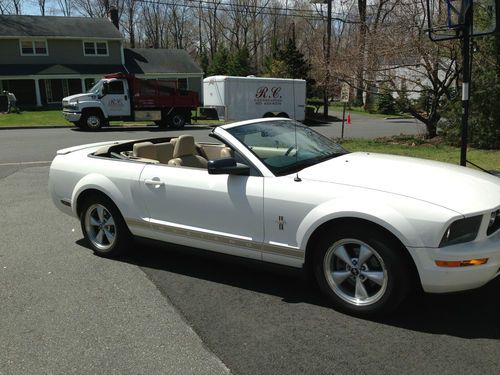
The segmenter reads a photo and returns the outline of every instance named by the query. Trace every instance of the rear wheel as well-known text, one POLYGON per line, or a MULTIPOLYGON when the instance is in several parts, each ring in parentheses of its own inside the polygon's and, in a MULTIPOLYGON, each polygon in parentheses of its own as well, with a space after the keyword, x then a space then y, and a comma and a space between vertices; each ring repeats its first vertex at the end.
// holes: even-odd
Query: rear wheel
POLYGON ((268 112, 263 115, 264 118, 268 118, 275 117, 273 113, 272 112, 268 112))
POLYGON ((365 227, 352 228, 348 227, 332 227, 320 239, 314 257, 314 272, 320 287, 338 309, 360 316, 378 315, 393 311, 409 293, 411 284, 411 271, 407 259, 401 251, 405 250, 391 238, 381 231, 376 229, 365 227))
POLYGON ((175 129, 180 129, 184 127, 186 121, 185 116, 183 113, 175 113, 169 116, 169 127, 175 129))
POLYGON ((289 118, 288 114, 284 112, 279 112, 281 113, 278 113, 277 117, 285 118, 289 118))
POLYGON ((91 111, 93 112, 86 112, 82 114, 82 117, 80 121, 80 127, 93 131, 95 131, 101 129, 104 124, 104 120, 103 117, 100 112, 96 111, 91 111))
POLYGON ((101 196, 92 196, 83 203, 83 207, 81 211, 80 218, 82 231, 86 239, 94 251, 95 254, 106 257, 114 257, 123 253, 127 250, 132 238, 131 234, 121 214, 114 204, 108 198, 101 196))

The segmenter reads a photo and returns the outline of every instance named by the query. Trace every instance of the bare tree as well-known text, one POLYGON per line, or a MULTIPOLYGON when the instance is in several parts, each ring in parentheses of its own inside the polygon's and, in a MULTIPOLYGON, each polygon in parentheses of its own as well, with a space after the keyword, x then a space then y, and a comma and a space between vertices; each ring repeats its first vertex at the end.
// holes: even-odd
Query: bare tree
MULTIPOLYGON (((59 9, 63 16, 71 16, 72 6, 72 4, 71 0, 57 0, 58 6, 59 9)), ((41 1, 46 1, 44 0, 38 0, 41 1)))

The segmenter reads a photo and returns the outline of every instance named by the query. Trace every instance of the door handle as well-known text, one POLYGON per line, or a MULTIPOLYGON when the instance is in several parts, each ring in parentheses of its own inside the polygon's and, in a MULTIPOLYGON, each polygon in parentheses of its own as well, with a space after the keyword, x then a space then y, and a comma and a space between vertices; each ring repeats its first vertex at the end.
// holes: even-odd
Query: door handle
POLYGON ((125 95, 124 98, 125 101, 129 100, 128 99, 127 95, 125 95))
POLYGON ((145 179, 144 181, 146 185, 155 186, 153 187, 157 188, 164 185, 164 182, 160 181, 159 178, 154 178, 152 179, 145 179))

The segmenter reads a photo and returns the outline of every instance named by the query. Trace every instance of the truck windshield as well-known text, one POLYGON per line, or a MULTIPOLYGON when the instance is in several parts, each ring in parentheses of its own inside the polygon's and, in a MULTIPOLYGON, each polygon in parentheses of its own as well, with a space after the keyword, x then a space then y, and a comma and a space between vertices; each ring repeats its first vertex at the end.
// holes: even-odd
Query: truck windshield
POLYGON ((93 87, 89 89, 88 93, 95 94, 97 94, 96 95, 100 93, 103 85, 103 81, 101 80, 100 79, 93 87))

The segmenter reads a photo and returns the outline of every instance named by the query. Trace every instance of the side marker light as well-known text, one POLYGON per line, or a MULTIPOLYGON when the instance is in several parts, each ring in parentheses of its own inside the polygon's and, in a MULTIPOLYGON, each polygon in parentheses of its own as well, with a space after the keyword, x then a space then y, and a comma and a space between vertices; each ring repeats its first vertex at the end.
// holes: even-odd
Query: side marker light
POLYGON ((488 260, 488 258, 482 258, 478 259, 475 259, 454 261, 436 260, 435 262, 437 266, 442 267, 457 267, 474 266, 486 264, 488 260))

